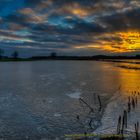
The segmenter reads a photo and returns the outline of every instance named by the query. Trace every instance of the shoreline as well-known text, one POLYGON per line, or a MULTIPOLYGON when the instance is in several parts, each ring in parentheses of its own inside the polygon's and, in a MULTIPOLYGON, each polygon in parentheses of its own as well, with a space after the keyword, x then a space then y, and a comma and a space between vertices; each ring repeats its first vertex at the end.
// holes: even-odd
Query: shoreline
POLYGON ((94 61, 107 62, 111 62, 124 63, 139 64, 140 64, 140 58, 135 59, 137 58, 127 59, 115 59, 117 58, 113 59, 84 59, 78 58, 80 59, 73 58, 75 59, 68 58, 70 59, 65 59, 61 58, 63 59, 59 58, 53 59, 54 58, 42 59, 32 59, 28 58, 30 59, 26 58, 25 59, 23 58, 19 59, 0 59, 0 62, 24 62, 39 61, 94 61))

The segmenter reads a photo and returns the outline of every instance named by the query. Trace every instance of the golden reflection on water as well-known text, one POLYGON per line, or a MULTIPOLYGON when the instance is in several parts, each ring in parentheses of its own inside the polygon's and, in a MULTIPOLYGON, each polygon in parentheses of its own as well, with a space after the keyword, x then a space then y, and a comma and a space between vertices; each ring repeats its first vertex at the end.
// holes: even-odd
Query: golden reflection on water
POLYGON ((140 70, 130 69, 124 68, 120 68, 118 71, 119 75, 118 79, 120 83, 121 87, 121 93, 126 96, 130 96, 132 93, 132 92, 136 91, 140 91, 140 70))

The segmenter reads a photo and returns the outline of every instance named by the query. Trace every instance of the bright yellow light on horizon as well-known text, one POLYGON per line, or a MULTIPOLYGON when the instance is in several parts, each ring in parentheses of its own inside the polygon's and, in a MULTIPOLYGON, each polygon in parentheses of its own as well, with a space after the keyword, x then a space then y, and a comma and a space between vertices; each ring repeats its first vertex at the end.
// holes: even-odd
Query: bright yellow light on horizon
POLYGON ((132 51, 139 50, 140 48, 140 32, 130 31, 126 32, 121 32, 117 33, 120 38, 122 39, 122 43, 120 47, 127 50, 128 51, 132 51))
POLYGON ((125 32, 118 32, 106 34, 105 34, 100 37, 99 35, 99 40, 97 41, 101 43, 98 44, 98 43, 89 44, 85 46, 83 45, 79 46, 75 46, 74 48, 79 49, 94 49, 103 50, 114 53, 115 53, 132 52, 140 50, 140 32, 134 31, 129 31, 125 32), (118 40, 116 39, 104 40, 101 39, 105 37, 115 37, 120 39, 118 40))

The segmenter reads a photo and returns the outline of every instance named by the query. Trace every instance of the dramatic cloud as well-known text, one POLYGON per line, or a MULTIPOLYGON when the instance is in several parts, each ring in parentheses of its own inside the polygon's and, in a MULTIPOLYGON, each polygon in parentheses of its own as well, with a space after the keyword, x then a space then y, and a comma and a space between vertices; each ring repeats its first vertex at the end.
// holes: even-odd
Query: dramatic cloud
POLYGON ((0 0, 0 36, 1 48, 7 48, 11 47, 14 49, 29 50, 49 53, 52 51, 55 51, 62 54, 72 54, 87 55, 121 53, 137 54, 140 53, 140 1, 138 0, 84 0, 19 0, 0 0))

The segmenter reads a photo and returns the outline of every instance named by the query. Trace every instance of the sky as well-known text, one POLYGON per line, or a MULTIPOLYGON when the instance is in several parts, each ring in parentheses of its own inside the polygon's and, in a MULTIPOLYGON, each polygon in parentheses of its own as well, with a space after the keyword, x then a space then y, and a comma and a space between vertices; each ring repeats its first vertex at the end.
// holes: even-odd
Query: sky
POLYGON ((25 56, 38 55, 47 55, 53 52, 63 55, 129 55, 133 55, 140 54, 140 0, 0 0, 0 48, 5 50, 5 54, 10 55, 13 51, 17 50, 21 54, 25 56))

